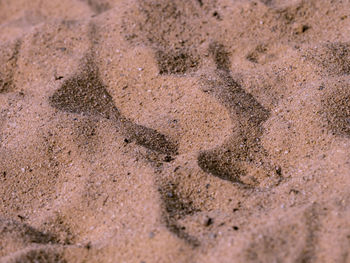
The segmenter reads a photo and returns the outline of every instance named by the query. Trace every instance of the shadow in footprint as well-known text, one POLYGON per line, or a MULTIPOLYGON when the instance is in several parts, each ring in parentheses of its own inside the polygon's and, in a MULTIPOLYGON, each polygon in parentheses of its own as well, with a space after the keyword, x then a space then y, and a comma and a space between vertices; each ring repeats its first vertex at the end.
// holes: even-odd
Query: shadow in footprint
POLYGON ((256 186, 262 178, 246 177, 246 171, 245 167, 252 165, 259 168, 268 168, 269 164, 265 163, 266 157, 266 153, 260 142, 260 139, 263 133, 263 129, 262 125, 269 117, 269 111, 262 106, 253 96, 245 91, 231 76, 229 57, 223 45, 216 43, 212 43, 209 48, 209 51, 212 56, 216 66, 213 80, 204 80, 206 88, 204 91, 210 93, 220 101, 228 110, 233 120, 238 121, 238 126, 231 137, 222 145, 212 150, 202 151, 198 157, 198 164, 202 170, 222 179, 248 186, 256 186))
POLYGON ((177 155, 177 145, 164 135, 155 130, 132 122, 123 116, 115 105, 111 96, 108 92, 106 87, 100 79, 98 69, 93 60, 90 56, 86 56, 84 63, 83 69, 81 73, 65 81, 63 84, 49 99, 50 104, 55 108, 62 111, 79 114, 84 114, 108 119, 114 122, 116 126, 122 133, 126 137, 126 141, 130 142, 135 141, 135 143, 146 148, 164 154, 177 155))

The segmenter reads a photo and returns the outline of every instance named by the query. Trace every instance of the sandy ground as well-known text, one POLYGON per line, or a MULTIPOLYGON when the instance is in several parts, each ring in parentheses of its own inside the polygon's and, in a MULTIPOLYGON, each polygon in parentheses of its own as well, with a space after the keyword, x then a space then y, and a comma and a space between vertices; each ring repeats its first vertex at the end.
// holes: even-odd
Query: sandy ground
POLYGON ((342 0, 84 0, 0 0, 0 262, 209 262, 350 262, 350 0, 342 0))

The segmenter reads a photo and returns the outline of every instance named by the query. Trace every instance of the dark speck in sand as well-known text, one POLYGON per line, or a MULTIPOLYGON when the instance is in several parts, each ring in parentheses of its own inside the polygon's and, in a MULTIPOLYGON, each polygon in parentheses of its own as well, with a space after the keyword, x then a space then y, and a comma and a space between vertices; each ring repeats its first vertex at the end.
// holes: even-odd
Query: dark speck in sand
POLYGON ((209 217, 210 218, 206 218, 208 219, 205 221, 205 226, 209 226, 213 224, 213 219, 209 217))

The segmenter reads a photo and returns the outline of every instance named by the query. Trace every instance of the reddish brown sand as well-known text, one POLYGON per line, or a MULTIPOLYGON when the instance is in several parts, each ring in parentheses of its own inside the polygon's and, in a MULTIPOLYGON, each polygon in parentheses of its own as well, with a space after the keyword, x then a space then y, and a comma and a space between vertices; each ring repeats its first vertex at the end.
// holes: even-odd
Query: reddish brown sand
POLYGON ((40 0, 0 0, 0 262, 199 262, 350 262, 350 0, 40 0))

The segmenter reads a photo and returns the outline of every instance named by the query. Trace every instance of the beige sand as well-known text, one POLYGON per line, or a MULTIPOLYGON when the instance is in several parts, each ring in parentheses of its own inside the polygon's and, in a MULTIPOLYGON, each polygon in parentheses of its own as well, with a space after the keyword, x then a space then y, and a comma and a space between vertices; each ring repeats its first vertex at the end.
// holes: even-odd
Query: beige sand
POLYGON ((350 0, 98 0, 0 0, 0 262, 317 262, 350 262, 350 0))

